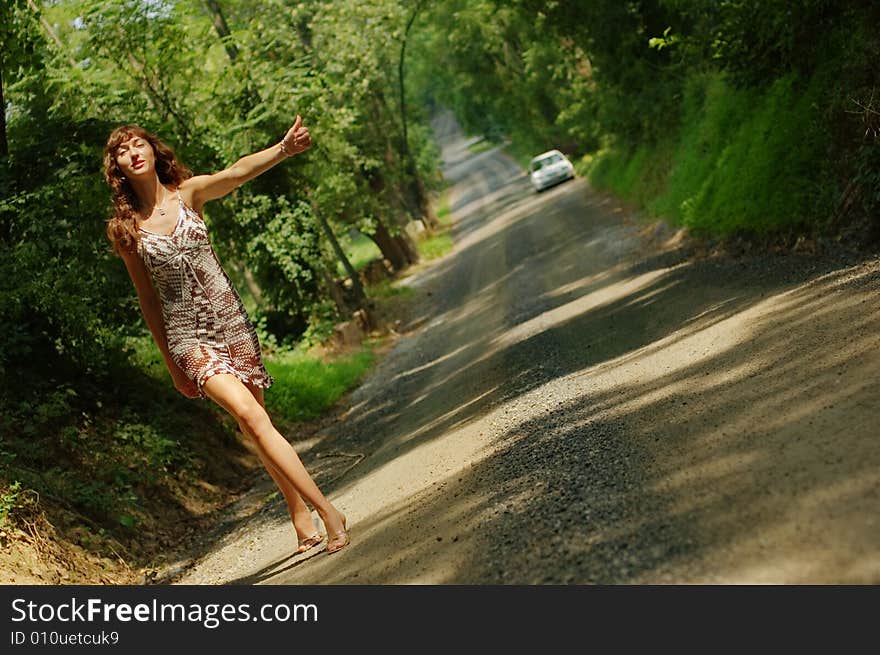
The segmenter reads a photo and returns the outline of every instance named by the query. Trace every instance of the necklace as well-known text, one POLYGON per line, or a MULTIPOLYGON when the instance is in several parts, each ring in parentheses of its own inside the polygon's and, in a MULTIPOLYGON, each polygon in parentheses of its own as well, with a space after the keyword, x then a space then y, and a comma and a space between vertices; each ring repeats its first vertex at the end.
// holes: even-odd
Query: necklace
POLYGON ((166 211, 164 207, 165 200, 167 199, 167 189, 162 184, 163 192, 164 190, 161 206, 157 204, 153 207, 158 209, 161 216, 166 216, 166 211))

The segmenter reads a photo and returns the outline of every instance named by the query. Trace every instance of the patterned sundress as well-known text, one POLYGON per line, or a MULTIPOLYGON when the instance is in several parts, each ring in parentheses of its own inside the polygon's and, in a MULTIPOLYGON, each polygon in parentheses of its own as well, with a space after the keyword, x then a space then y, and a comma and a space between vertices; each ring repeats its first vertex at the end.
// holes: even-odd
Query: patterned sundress
POLYGON ((166 236, 139 228, 138 253, 144 262, 160 300, 169 350, 173 360, 197 385, 200 397, 206 398, 202 388, 207 379, 219 373, 230 373, 242 381, 263 388, 269 387, 274 381, 264 367, 258 337, 239 296, 213 250, 205 223, 197 212, 184 203, 178 190, 179 208, 177 222, 172 232, 166 236))

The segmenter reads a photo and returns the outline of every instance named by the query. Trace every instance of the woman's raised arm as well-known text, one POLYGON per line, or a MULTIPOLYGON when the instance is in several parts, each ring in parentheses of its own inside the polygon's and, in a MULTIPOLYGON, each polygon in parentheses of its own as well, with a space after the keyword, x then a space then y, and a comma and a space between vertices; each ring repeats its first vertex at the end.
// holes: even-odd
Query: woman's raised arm
POLYGON ((225 196, 246 182, 258 176, 284 159, 304 151, 311 146, 311 138, 307 127, 303 126, 301 117, 297 115, 293 125, 278 144, 241 158, 228 168, 215 174, 195 176, 184 181, 179 187, 185 202, 200 213, 205 202, 225 196))

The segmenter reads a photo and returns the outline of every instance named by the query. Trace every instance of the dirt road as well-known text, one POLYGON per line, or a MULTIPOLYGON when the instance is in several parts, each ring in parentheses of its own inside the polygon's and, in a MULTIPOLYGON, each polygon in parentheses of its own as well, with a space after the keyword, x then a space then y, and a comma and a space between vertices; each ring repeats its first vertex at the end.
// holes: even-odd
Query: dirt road
MULTIPOLYGON (((690 257, 669 229, 640 223, 579 179, 535 195, 518 167, 497 149, 473 155, 449 118, 437 122, 456 224, 454 253, 405 281, 419 293, 418 309, 393 350, 352 398, 347 413, 322 433, 322 441, 297 446, 332 498, 348 515, 354 542, 340 553, 292 557, 293 531, 278 498, 235 525, 179 582, 288 584, 683 583, 880 583, 880 260, 805 256, 690 257)), ((270 489, 268 484, 243 501, 241 511, 270 489)))

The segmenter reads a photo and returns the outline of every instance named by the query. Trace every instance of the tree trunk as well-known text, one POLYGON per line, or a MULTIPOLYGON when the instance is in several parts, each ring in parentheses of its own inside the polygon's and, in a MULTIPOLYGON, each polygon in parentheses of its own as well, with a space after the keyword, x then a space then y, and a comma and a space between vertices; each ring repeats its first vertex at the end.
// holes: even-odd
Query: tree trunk
POLYGON ((422 182, 421 177, 417 175, 416 180, 419 189, 418 193, 424 203, 423 210, 422 220, 430 234, 435 232, 440 228, 440 224, 434 211, 428 196, 427 190, 422 182))
POLYGON ((76 62, 68 52, 64 45, 48 21, 42 14, 40 9, 33 0, 27 0, 27 4, 30 10, 39 16, 39 21, 41 25, 55 44, 59 51, 66 56, 69 64, 73 67, 77 66, 76 62))
POLYGON ((329 271, 325 269, 324 272, 325 285, 329 295, 334 302, 340 315, 346 319, 352 316, 352 310, 345 300, 343 292, 329 271))
POLYGON ((254 297, 258 304, 262 304, 263 298, 262 290, 248 267, 245 265, 243 268, 243 277, 249 290, 254 297))
POLYGON ((415 210, 414 218, 422 220, 431 232, 439 226, 430 214, 430 204, 428 200, 426 191, 418 173, 417 168, 408 144, 408 128, 406 112, 405 91, 405 53, 409 33, 419 13, 425 4, 425 0, 420 0, 416 5, 406 25, 401 43, 400 55, 398 64, 400 117, 402 126, 402 134, 400 150, 404 160, 404 169, 407 175, 407 190, 411 200, 411 204, 415 210))
MULTIPOLYGON (((214 27, 224 47, 230 62, 234 64, 237 60, 238 52, 237 48, 232 41, 231 33, 218 0, 205 0, 205 4, 211 16, 214 27)), ((240 94, 241 110, 240 115, 244 119, 261 100, 260 93, 254 82, 249 70, 245 69, 245 77, 246 87, 240 94)))
POLYGON ((405 80, 404 73, 405 53, 407 42, 409 32, 418 14, 425 3, 425 0, 420 0, 414 9, 406 25, 402 39, 398 65, 399 85, 399 101, 402 126, 402 153, 409 159, 407 120, 406 116, 405 95, 405 80))
MULTIPOLYGON (((425 227, 431 231, 437 227, 436 221, 431 221, 428 208, 429 204, 426 192, 409 151, 406 139, 400 135, 393 135, 387 129, 376 136, 385 140, 386 150, 384 155, 386 167, 402 168, 400 178, 388 183, 386 192, 411 220, 423 220, 425 227)), ((376 90, 372 95, 373 106, 378 115, 387 115, 393 113, 381 92, 376 90)), ((405 227, 407 219, 400 221, 401 227, 405 227)), ((382 187, 386 186, 383 180, 382 187)))
POLYGON ((257 305, 262 305, 264 296, 261 288, 245 262, 238 260, 231 260, 231 265, 240 276, 248 290, 253 297, 257 305))
POLYGON ((214 27, 223 44, 229 58, 233 62, 236 60, 238 53, 236 46, 231 41, 231 34, 221 8, 216 0, 205 0, 205 4, 211 14, 214 27))
MULTIPOLYGON (((115 60, 116 65, 124 72, 130 75, 135 82, 142 83, 147 95, 154 107, 166 118, 170 115, 176 120, 183 136, 187 140, 191 139, 192 132, 183 117, 175 109, 167 94, 163 94, 161 88, 161 80, 154 81, 150 79, 149 71, 144 63, 137 59, 129 49, 126 56, 135 74, 128 72, 123 65, 121 61, 115 60)), ((124 39, 124 34, 119 36, 124 39)))
POLYGON ((416 264, 419 260, 418 252, 410 237, 405 231, 402 231, 393 238, 399 245, 401 249, 405 254, 409 264, 416 264))
POLYGON ((353 284, 353 289, 358 308, 364 307, 366 303, 366 296, 361 283, 359 276, 348 259, 335 236, 329 224, 321 212, 316 212, 317 216, 328 239, 335 253, 342 263, 353 284))
POLYGON ((389 233, 385 225, 381 221, 377 220, 375 233, 370 236, 382 253, 383 257, 389 261, 395 271, 401 271, 405 269, 410 262, 408 255, 397 240, 389 233))
POLYGON ((8 146, 6 125, 5 116, 5 101, 3 93, 2 66, 2 62, 0 62, 0 156, 4 157, 8 155, 8 146))

